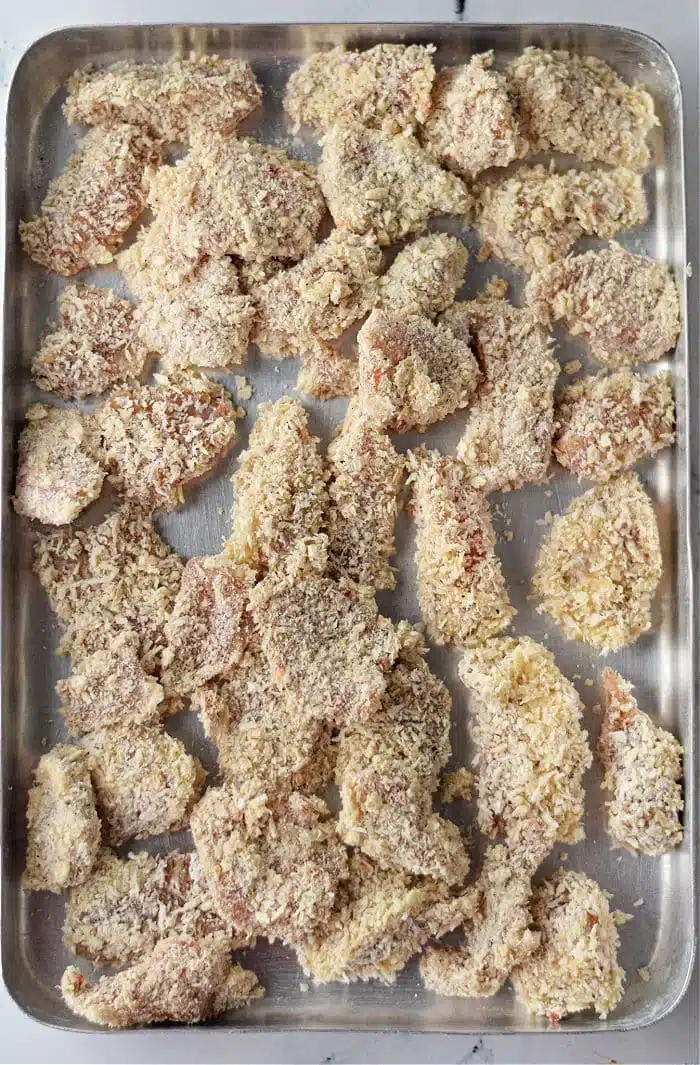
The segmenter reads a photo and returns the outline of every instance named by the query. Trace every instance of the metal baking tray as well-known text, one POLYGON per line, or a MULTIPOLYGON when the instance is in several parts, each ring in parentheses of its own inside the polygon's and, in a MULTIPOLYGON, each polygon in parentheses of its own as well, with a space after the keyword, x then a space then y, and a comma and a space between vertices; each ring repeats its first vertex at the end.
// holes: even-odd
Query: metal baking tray
MULTIPOLYGON (((255 137, 285 147, 298 158, 316 159, 319 150, 314 141, 292 136, 280 106, 287 76, 308 53, 335 43, 364 47, 381 41, 434 42, 438 65, 464 62, 472 53, 494 48, 501 64, 529 44, 593 54, 609 61, 625 79, 642 81, 653 94, 662 123, 654 138, 654 165, 645 179, 651 210, 648 225, 622 237, 622 243, 670 262, 686 304, 686 254, 681 92, 677 73, 666 51, 651 38, 621 28, 577 25, 310 25, 108 26, 60 30, 37 41, 21 59, 9 95, 7 123, 7 253, 5 287, 3 404, 2 595, 2 831, 2 967, 9 993, 31 1017, 62 1028, 88 1031, 92 1026, 69 1014, 56 987, 70 958, 60 939, 64 900, 20 890, 25 846, 24 808, 31 774, 41 753, 65 736, 53 686, 68 670, 68 660, 53 655, 60 632, 32 569, 32 529, 10 509, 15 449, 26 405, 36 397, 27 369, 63 282, 35 267, 18 247, 17 222, 36 211, 48 180, 59 171, 77 140, 60 115, 66 79, 76 67, 91 60, 101 65, 120 58, 165 59, 175 51, 200 50, 249 58, 265 89, 263 112, 250 126, 255 137)), ((690 505, 689 419, 699 400, 689 385, 687 314, 677 353, 667 362, 674 376, 678 419, 678 445, 639 471, 657 507, 666 571, 656 603, 653 633, 604 662, 585 647, 564 641, 527 600, 529 578, 549 511, 560 512, 580 488, 559 468, 548 485, 492 498, 499 546, 517 614, 514 631, 548 642, 565 674, 575 682, 587 707, 585 723, 594 744, 599 727, 592 711, 602 666, 609 663, 634 682, 641 704, 680 736, 686 747, 686 830, 683 848, 658 860, 612 851, 602 826, 598 767, 587 775, 586 842, 554 851, 542 873, 562 863, 591 873, 612 894, 615 905, 635 916, 621 931, 621 962, 629 975, 626 996, 607 1021, 585 1013, 562 1022, 569 1031, 631 1029, 660 1019, 680 1000, 690 976, 694 955, 693 810, 693 692, 694 669, 691 535, 697 519, 690 505), (650 982, 642 982, 636 970, 648 966, 650 982)), ((390 988, 376 984, 309 988, 290 950, 264 944, 242 959, 256 970, 267 990, 265 998, 217 1023, 249 1028, 525 1032, 544 1027, 519 1006, 508 988, 491 999, 469 1000, 435 997, 423 991, 414 961, 390 988)), ((231 500, 230 476, 260 402, 294 391, 297 362, 268 363, 252 352, 245 371, 255 389, 232 456, 189 497, 185 508, 157 522, 166 539, 184 556, 216 552, 226 534, 231 500)), ((428 658, 454 696, 454 765, 467 764, 471 754, 465 728, 469 700, 456 675, 459 652, 433 649, 428 658)), ((398 524, 400 579, 396 595, 379 597, 383 611, 418 622, 410 526, 404 514, 398 524)), ((516 300, 523 277, 495 261, 478 264, 472 255, 462 296, 472 296, 495 274, 511 280, 516 300)), ((326 440, 344 412, 345 401, 318 403, 305 400, 313 430, 326 440)), ((168 723, 214 772, 216 763, 193 714, 168 723)), ((423 434, 426 444, 451 450, 462 432, 464 413, 423 434)), ((559 336, 561 362, 585 357, 581 343, 559 336)), ((475 234, 441 218, 432 226, 459 233, 473 252, 477 247, 475 234)), ((151 848, 191 847, 188 835, 150 840, 151 848)), ((87 277, 102 285, 119 284, 116 272, 103 269, 87 277)), ((112 502, 105 498, 82 517, 87 524, 98 520, 112 502)), ((473 827, 474 871, 484 842, 473 827)), ((464 803, 463 823, 473 824, 474 808, 464 803)), ((396 438, 400 448, 414 445, 415 436, 396 438)))

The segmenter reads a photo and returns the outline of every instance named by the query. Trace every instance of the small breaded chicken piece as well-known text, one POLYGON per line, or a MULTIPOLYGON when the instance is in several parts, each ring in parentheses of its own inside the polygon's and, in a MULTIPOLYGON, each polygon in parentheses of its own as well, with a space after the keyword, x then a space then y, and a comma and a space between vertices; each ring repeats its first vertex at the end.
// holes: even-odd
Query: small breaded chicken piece
POLYGON ((359 375, 358 361, 351 359, 316 351, 303 356, 295 387, 296 391, 322 400, 332 399, 341 396, 351 396, 357 391, 359 375))
POLYGON ((461 287, 468 258, 467 250, 461 242, 447 234, 437 232, 418 237, 400 251, 387 271, 380 279, 377 306, 393 314, 413 314, 430 317, 434 317, 453 303, 457 290, 461 287))
POLYGON ((651 604, 661 578, 663 567, 657 522, 652 503, 635 474, 627 473, 593 488, 573 501, 564 514, 555 517, 550 533, 541 544, 532 582, 533 596, 540 601, 537 611, 546 614, 558 624, 567 638, 589 644, 605 654, 631 644, 651 627, 651 604))
POLYGON ((27 845, 26 866, 22 881, 27 890, 60 893, 68 887, 83 883, 89 876, 96 862, 100 846, 100 827, 86 752, 75 746, 60 744, 41 757, 35 771, 34 783, 29 791, 26 816, 27 822, 27 845))
POLYGON ((532 151, 552 149, 590 161, 596 160, 613 165, 627 166, 640 171, 651 163, 647 135, 659 122, 655 115, 652 97, 641 88, 632 88, 621 80, 609 64, 595 56, 581 56, 562 51, 546 52, 540 48, 529 47, 509 64, 509 73, 518 96, 520 112, 532 151))
POLYGON ((412 132, 416 125, 425 121, 431 110, 431 88, 435 74, 432 58, 434 46, 383 43, 362 51, 351 51, 339 46, 324 52, 313 53, 289 78, 283 107, 293 122, 296 133, 304 123, 318 133, 322 133, 334 126, 357 123, 391 133, 412 132))
POLYGON ((446 325, 433 323, 429 318, 375 309, 358 333, 359 371, 359 403, 362 414, 379 428, 389 432, 402 433, 414 430, 422 432, 430 425, 467 406, 475 392, 480 375, 478 367, 468 343, 457 337, 446 325))
POLYGON ((579 480, 605 481, 630 468, 639 460, 653 456, 664 448, 672 445, 675 438, 675 412, 671 374, 666 372, 650 377, 623 370, 609 374, 601 373, 594 377, 586 377, 564 389, 557 398, 555 418, 554 454, 559 463, 576 475, 579 480))
POLYGON ((221 58, 215 55, 192 55, 188 58, 174 56, 164 63, 121 60, 104 68, 90 66, 77 70, 68 81, 68 95, 62 111, 70 123, 97 125, 108 129, 121 121, 144 127, 167 142, 189 142, 200 133, 234 133, 238 124, 260 105, 262 94, 249 63, 237 58, 221 58))
POLYGON ((75 409, 54 407, 36 403, 27 408, 25 425, 20 436, 18 448, 18 461, 13 502, 17 514, 54 526, 69 524, 92 502, 100 496, 106 472, 95 458, 95 433, 92 418, 75 409))
POLYGON ((346 329, 370 310, 376 298, 377 279, 382 263, 382 253, 373 238, 336 229, 298 264, 280 272, 252 292, 257 305, 252 337, 263 355, 279 358, 302 355, 312 351, 333 352, 332 344, 346 329))
POLYGON ((640 175, 626 169, 556 172, 541 164, 520 167, 515 173, 483 181, 475 190, 479 200, 476 223, 483 242, 479 258, 483 260, 492 255, 530 272, 544 267, 567 255, 575 241, 584 236, 597 236, 608 240, 618 232, 636 227, 647 219, 648 207, 640 175))
POLYGON ((534 274, 525 288, 525 301, 532 306, 539 320, 548 323, 562 319, 572 335, 583 336, 588 343, 591 357, 601 365, 612 368, 623 368, 660 359, 675 346, 681 328, 679 297, 674 278, 666 264, 643 255, 635 255, 613 241, 608 248, 568 257, 534 274))
POLYGON ((548 1018, 553 1025, 569 1014, 592 1009, 603 1019, 616 1007, 622 995, 624 972, 617 963, 618 936, 616 924, 621 915, 610 911, 607 894, 592 880, 583 873, 560 869, 534 889, 530 906, 534 929, 541 937, 541 946, 512 971, 511 978, 517 996, 533 1014, 548 1018))
POLYGON ((58 305, 59 317, 43 340, 32 362, 32 375, 39 388, 56 393, 65 399, 81 399, 103 392, 116 382, 140 378, 145 370, 148 359, 148 349, 139 338, 134 317, 134 307, 129 301, 118 297, 109 289, 77 283, 69 283, 60 295, 58 305))
POLYGON ((420 138, 424 148, 446 168, 466 178, 472 178, 490 167, 503 167, 526 154, 528 146, 522 131, 521 122, 509 81, 504 75, 492 70, 493 51, 472 55, 468 64, 440 69, 435 79, 430 114, 420 132, 420 138))
POLYGON ((414 137, 404 134, 393 135, 357 126, 335 126, 325 134, 318 178, 332 216, 337 226, 361 234, 374 233, 380 245, 387 245, 426 228, 430 216, 441 214, 469 215, 473 198, 460 178, 443 170, 421 147, 414 137))
POLYGON ((632 693, 632 685, 612 669, 606 669, 602 674, 603 718, 597 754, 604 771, 602 786, 614 796, 607 804, 607 830, 614 844, 635 852, 656 856, 666 853, 682 843, 683 828, 679 818, 683 808, 683 747, 670 732, 655 724, 648 714, 641 711, 632 693))
POLYGON ((160 166, 162 147, 143 131, 131 125, 118 125, 108 131, 93 129, 85 136, 77 153, 70 157, 63 171, 50 185, 36 217, 20 224, 19 231, 24 251, 38 264, 60 275, 70 276, 86 268, 111 263, 126 233, 145 208, 148 185, 146 168, 160 166))
POLYGON ((520 867, 532 873, 557 842, 573 843, 583 838, 584 791, 581 778, 593 761, 581 723, 583 705, 574 687, 559 670, 551 652, 528 637, 495 639, 465 652, 459 667, 460 678, 474 696, 470 732, 476 748, 475 764, 478 777, 478 817, 480 830, 491 839, 505 837, 511 859, 520 867))
POLYGON ((292 944, 324 923, 332 910, 340 881, 348 876, 346 851, 336 836, 334 823, 322 799, 294 793, 279 798, 263 794, 248 796, 231 786, 209 789, 193 812, 191 820, 192 833, 210 889, 222 914, 238 931, 292 944))
POLYGON ((150 954, 131 967, 112 976, 104 976, 91 985, 74 965, 66 969, 61 980, 62 997, 71 1011, 93 1023, 116 1028, 125 1028, 165 1022, 195 1023, 209 1019, 230 1009, 242 1007, 263 994, 254 973, 232 964, 229 938, 216 932, 202 939, 174 934, 159 942, 150 954))
POLYGON ((412 512, 416 528, 416 556, 419 603, 429 638, 439 645, 469 646, 501 632, 508 627, 515 612, 510 603, 499 560, 495 552, 496 539, 486 497, 471 486, 468 470, 457 458, 421 448, 408 454, 409 483, 412 487, 412 512))

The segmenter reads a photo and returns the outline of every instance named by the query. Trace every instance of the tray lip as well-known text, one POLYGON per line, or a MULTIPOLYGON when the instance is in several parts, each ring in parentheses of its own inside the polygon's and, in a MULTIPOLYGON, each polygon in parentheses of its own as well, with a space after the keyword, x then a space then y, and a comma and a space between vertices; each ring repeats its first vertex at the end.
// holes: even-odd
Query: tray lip
MULTIPOLYGON (((683 88, 676 63, 665 45, 651 34, 619 24, 582 21, 464 22, 335 21, 229 22, 162 22, 75 23, 56 27, 30 42, 17 60, 12 70, 5 102, 5 191, 3 213, 2 273, 0 339, 0 372, 4 380, 8 283, 7 245, 14 236, 10 229, 9 204, 8 120, 18 77, 34 52, 55 38, 58 42, 74 32, 149 31, 166 26, 172 29, 265 29, 275 25, 293 28, 358 30, 379 27, 408 36, 431 31, 461 33, 471 29, 501 31, 512 29, 533 33, 550 31, 575 32, 596 31, 650 44, 671 74, 680 129, 679 161, 682 184, 681 206, 684 253, 688 261, 688 224, 686 139, 683 88)), ((695 567, 700 551, 695 545, 700 529, 700 516, 693 505, 692 477, 700 472, 700 464, 694 450, 699 427, 690 413, 693 378, 689 340, 699 332, 697 311, 689 305, 687 272, 680 280, 683 312, 681 336, 685 344, 686 422, 686 454, 682 466, 685 476, 685 489, 681 496, 687 505, 683 528, 687 538, 689 611, 688 624, 688 651, 692 678, 689 693, 691 726, 685 753, 691 770, 685 777, 692 782, 696 766, 695 735, 698 727, 696 689, 698 685, 697 613, 695 567)), ((12 980, 5 943, 0 944, 0 973, 9 997, 27 1017, 48 1028, 65 1032, 125 1035, 147 1032, 182 1031, 259 1032, 299 1031, 304 1032, 338 1032, 369 1031, 411 1034, 510 1035, 544 1035, 549 1029, 452 1028, 447 1025, 425 1029, 374 1025, 333 1027, 319 1024, 288 1027, 242 1020, 241 1024, 207 1024, 196 1027, 174 1024, 115 1031, 91 1024, 84 1026, 65 1024, 38 1016, 22 998, 12 980)), ((567 1023, 561 1034, 592 1034, 596 1032, 625 1032, 643 1029, 671 1015, 687 993, 698 957, 696 880, 698 875, 698 855, 695 838, 695 794, 692 786, 685 793, 685 826, 691 871, 689 889, 691 904, 691 949, 684 978, 673 1000, 653 1015, 640 1021, 606 1023, 604 1027, 584 1027, 567 1023)), ((5 857, 5 797, 3 723, 7 699, 3 671, 0 696, 0 910, 4 916, 6 906, 1 875, 5 857)), ((6 548, 6 499, 0 506, 0 557, 4 559, 6 548)), ((5 433, 4 390, 0 390, 0 432, 5 433)), ((4 593, 0 597, 0 632, 4 632, 4 593)))

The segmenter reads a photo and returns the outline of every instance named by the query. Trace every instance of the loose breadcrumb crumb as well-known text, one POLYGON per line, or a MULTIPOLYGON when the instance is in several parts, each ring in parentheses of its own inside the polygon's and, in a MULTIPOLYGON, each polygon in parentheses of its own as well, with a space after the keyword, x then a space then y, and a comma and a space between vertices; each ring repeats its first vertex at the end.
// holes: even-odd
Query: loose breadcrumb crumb
POLYGON ((247 401, 251 399, 253 394, 253 389, 245 376, 241 375, 235 375, 234 380, 236 398, 240 400, 247 401))
POLYGON ((440 786, 439 798, 442 803, 448 804, 460 800, 469 801, 472 796, 475 782, 474 775, 463 767, 443 775, 440 786))
POLYGON ((295 387, 301 393, 323 400, 344 396, 351 396, 357 391, 359 376, 358 362, 356 360, 328 354, 317 351, 303 356, 295 387))
POLYGON ((457 291, 463 283, 468 254, 463 244, 452 236, 442 233, 430 233, 414 240, 399 252, 386 273, 380 278, 377 306, 394 314, 414 314, 434 317, 453 303, 457 291))
POLYGON ((568 375, 573 375, 580 371, 582 367, 581 361, 577 359, 571 360, 564 364, 563 368, 564 372, 568 375))

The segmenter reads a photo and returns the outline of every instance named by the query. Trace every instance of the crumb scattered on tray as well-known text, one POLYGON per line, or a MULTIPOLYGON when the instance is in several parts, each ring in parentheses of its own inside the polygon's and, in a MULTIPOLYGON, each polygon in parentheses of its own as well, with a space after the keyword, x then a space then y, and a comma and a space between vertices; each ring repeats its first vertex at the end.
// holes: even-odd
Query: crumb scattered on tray
POLYGON ((465 768, 460 768, 454 771, 444 774, 441 781, 439 796, 441 802, 447 804, 460 800, 468 801, 472 796, 475 783, 474 775, 465 768))

